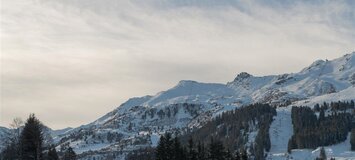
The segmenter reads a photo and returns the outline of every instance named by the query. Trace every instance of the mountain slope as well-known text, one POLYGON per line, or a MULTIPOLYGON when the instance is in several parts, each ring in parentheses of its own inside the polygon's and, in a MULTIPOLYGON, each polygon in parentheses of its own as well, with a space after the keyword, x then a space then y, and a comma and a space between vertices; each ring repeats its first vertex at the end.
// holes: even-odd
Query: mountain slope
MULTIPOLYGON (((271 149, 269 154, 269 158, 276 159, 286 159, 292 157, 295 159, 304 159, 308 158, 311 159, 315 159, 319 154, 319 148, 314 150, 310 149, 298 149, 293 151, 290 155, 287 153, 288 141, 291 137, 293 133, 293 130, 291 116, 291 110, 292 106, 306 106, 313 107, 316 103, 321 104, 325 102, 330 103, 330 102, 355 100, 355 87, 350 87, 348 88, 336 93, 333 93, 320 96, 311 97, 306 100, 297 101, 290 105, 286 107, 277 108, 277 115, 271 126, 269 131, 270 135, 271 143, 271 149)), ((334 145, 325 147, 328 156, 337 157, 337 159, 355 159, 355 152, 350 151, 350 141, 349 137, 346 141, 339 144, 334 145)))
POLYGON ((3 127, 0 127, 0 151, 2 151, 6 145, 7 141, 6 140, 10 135, 11 134, 11 130, 7 128, 3 127))
MULTIPOLYGON (((118 159, 122 159, 126 153, 141 147, 156 146, 159 135, 167 131, 184 133, 187 128, 199 128, 216 116, 225 111, 232 110, 253 103, 267 103, 276 106, 285 106, 277 108, 277 114, 270 127, 271 150, 268 157, 284 159, 290 156, 313 155, 318 151, 304 150, 295 152, 290 155, 286 154, 287 142, 292 134, 292 125, 290 115, 290 110, 292 105, 312 106, 316 103, 335 101, 355 100, 355 52, 333 60, 319 60, 297 73, 265 76, 254 76, 245 72, 240 73, 234 80, 226 84, 204 83, 188 80, 181 81, 172 88, 154 95, 131 98, 117 108, 91 123, 73 129, 69 128, 51 132, 58 149, 60 145, 70 145, 79 154, 81 159, 93 157, 101 157, 114 156, 118 159)), ((327 151, 338 150, 332 155, 341 157, 344 152, 338 152, 340 145, 330 146, 327 151)), ((8 130, 0 128, 0 138, 5 136, 8 130)), ((346 152, 347 157, 355 157, 354 152, 346 152)), ((252 137, 249 141, 253 141, 252 137)))
MULTIPOLYGON (((191 81, 180 81, 175 87, 152 96, 147 96, 135 98, 131 98, 116 109, 95 121, 91 123, 71 130, 57 137, 59 144, 69 144, 80 154, 91 156, 87 151, 92 150, 97 152, 93 153, 102 155, 120 151, 124 153, 140 147, 155 145, 159 134, 169 131, 178 131, 183 132, 187 128, 200 127, 216 115, 228 110, 234 109, 248 104, 260 102, 267 103, 277 106, 287 106, 291 104, 298 104, 311 105, 321 101, 355 99, 355 92, 354 88, 355 82, 355 52, 330 61, 319 60, 297 73, 257 77, 244 72, 240 73, 233 81, 226 84, 202 83, 191 81)), ((286 109, 278 110, 279 115, 271 126, 270 132, 280 132, 284 129, 292 128, 288 122, 290 112, 286 109), (276 121, 285 121, 285 123, 280 125, 275 125, 276 121)), ((293 130, 284 132, 284 137, 278 138, 272 134, 271 138, 274 143, 271 148, 271 152, 275 154, 284 153, 283 148, 287 148, 287 137, 293 130)))

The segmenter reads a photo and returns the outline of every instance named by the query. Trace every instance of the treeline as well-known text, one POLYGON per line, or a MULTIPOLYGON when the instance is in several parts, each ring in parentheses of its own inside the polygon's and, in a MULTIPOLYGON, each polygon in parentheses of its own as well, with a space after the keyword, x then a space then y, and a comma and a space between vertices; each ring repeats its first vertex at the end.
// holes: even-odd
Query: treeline
POLYGON ((225 112, 218 116, 214 119, 202 127, 194 131, 192 131, 183 136, 182 137, 183 142, 186 143, 190 136, 196 141, 205 142, 209 142, 210 139, 214 139, 223 143, 227 149, 232 151, 244 149, 248 141, 250 132, 258 131, 254 143, 249 146, 250 154, 258 160, 260 159, 264 159, 264 151, 269 151, 271 146, 270 138, 269 133, 269 128, 273 119, 276 114, 276 109, 267 104, 253 104, 248 106, 225 112))
MULTIPOLYGON (((253 104, 248 106, 225 112, 208 122, 201 128, 184 132, 182 136, 171 138, 171 135, 161 137, 159 145, 157 148, 157 159, 159 159, 159 153, 166 153, 160 151, 162 145, 167 144, 167 146, 185 146, 180 148, 177 147, 164 150, 170 150, 174 153, 169 153, 169 155, 174 155, 175 152, 177 155, 189 157, 192 153, 196 154, 197 160, 202 159, 212 159, 214 160, 213 155, 217 154, 220 159, 223 160, 232 158, 237 159, 248 156, 246 150, 249 150, 249 157, 259 160, 265 159, 265 151, 269 151, 271 146, 269 131, 270 126, 274 116, 276 115, 276 109, 267 104, 253 104), (249 133, 258 131, 254 141, 248 145, 249 133), (212 152, 216 150, 216 154, 212 152), (196 144, 192 142, 198 142, 196 144)), ((136 159, 145 160, 155 159, 154 149, 148 148, 150 149, 142 149, 132 153, 128 156, 130 160, 136 159)))
POLYGON ((63 148, 58 153, 53 145, 48 146, 44 146, 44 135, 43 131, 45 126, 36 118, 34 114, 31 114, 23 127, 23 122, 19 119, 15 119, 12 125, 12 134, 7 141, 7 145, 0 155, 0 160, 60 160, 76 160, 76 155, 71 147, 63 148))
POLYGON ((353 100, 349 101, 346 101, 342 102, 342 101, 326 103, 325 101, 323 104, 318 104, 318 103, 314 105, 314 108, 313 106, 315 112, 320 112, 322 110, 327 110, 329 109, 334 112, 339 111, 345 111, 349 109, 354 109, 355 107, 354 101, 353 100))
POLYGON ((315 105, 313 110, 308 107, 292 107, 291 115, 293 127, 293 135, 288 143, 288 149, 289 153, 292 149, 315 148, 322 146, 326 146, 335 144, 346 140, 348 134, 352 127, 352 122, 353 118, 352 114, 345 110, 354 108, 354 102, 352 101, 350 102, 333 102, 329 104, 325 103, 321 105, 317 104, 315 105), (315 112, 319 112, 318 118, 315 112), (332 112, 328 112, 329 109, 332 112), (328 114, 326 117, 326 112, 328 114))
POLYGON ((127 155, 126 160, 138 160, 136 159, 143 160, 248 160, 248 156, 246 150, 244 150, 233 152, 226 148, 224 146, 222 142, 214 139, 211 139, 209 143, 205 146, 202 142, 195 143, 191 137, 188 141, 188 144, 184 145, 181 144, 177 136, 173 137, 170 133, 165 133, 167 134, 161 136, 158 146, 154 149, 155 148, 147 148, 135 151, 127 155))

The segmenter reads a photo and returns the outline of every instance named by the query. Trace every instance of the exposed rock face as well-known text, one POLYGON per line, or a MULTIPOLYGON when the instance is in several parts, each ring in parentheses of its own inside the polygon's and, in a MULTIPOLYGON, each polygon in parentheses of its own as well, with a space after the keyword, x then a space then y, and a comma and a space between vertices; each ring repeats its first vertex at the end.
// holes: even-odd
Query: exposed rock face
POLYGON ((239 80, 239 82, 250 77, 252 77, 252 75, 246 72, 241 72, 241 74, 240 72, 234 80, 236 82, 238 82, 239 80))

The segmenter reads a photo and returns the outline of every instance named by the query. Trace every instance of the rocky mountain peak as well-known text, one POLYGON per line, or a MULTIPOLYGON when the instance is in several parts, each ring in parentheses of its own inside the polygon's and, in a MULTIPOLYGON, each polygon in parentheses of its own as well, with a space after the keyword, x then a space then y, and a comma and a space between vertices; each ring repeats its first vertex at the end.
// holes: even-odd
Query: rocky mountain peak
POLYGON ((252 75, 246 72, 241 72, 241 74, 240 72, 234 80, 235 81, 241 81, 250 77, 252 77, 252 75))

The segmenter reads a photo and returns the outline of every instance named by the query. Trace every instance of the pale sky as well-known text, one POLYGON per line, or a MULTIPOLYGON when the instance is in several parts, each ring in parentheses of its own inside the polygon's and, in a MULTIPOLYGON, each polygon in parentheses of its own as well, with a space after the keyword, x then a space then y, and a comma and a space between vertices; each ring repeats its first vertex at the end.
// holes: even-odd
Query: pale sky
POLYGON ((35 113, 43 123, 54 129, 77 126, 91 122, 114 109, 129 98, 155 94, 160 91, 169 89, 184 79, 206 82, 226 83, 233 80, 238 73, 244 71, 257 76, 297 72, 317 59, 333 59, 355 50, 355 1, 310 1, 264 0, 257 1, 251 0, 105 0, 1 0, 1 93, 0 126, 7 126, 14 117, 26 118, 30 113, 35 113))

